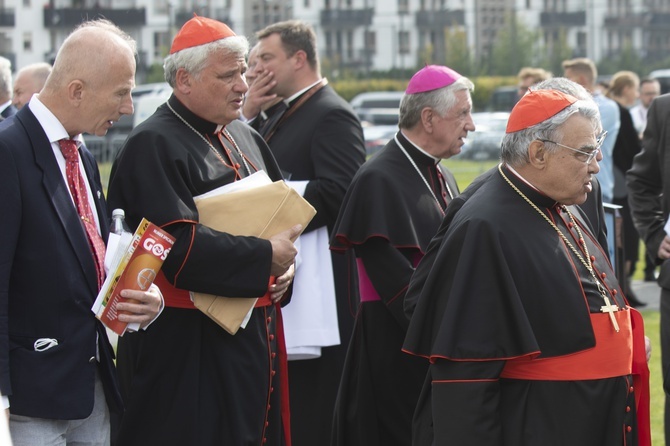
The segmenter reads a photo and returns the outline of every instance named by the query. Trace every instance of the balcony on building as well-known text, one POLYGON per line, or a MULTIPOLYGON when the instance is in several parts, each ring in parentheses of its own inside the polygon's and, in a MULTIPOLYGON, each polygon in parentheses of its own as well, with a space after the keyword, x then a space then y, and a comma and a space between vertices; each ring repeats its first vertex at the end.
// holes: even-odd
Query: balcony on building
POLYGON ((374 13, 374 8, 367 8, 363 9, 325 9, 320 12, 320 25, 326 28, 349 29, 359 27, 369 26, 372 24, 372 20, 374 13))
POLYGON ((121 28, 134 27, 141 27, 146 25, 146 10, 144 7, 140 8, 121 8, 99 7, 51 7, 48 3, 44 8, 44 27, 48 29, 55 28, 72 28, 89 19, 104 18, 112 22, 121 28))
POLYGON ((415 15, 416 22, 416 26, 425 29, 444 29, 445 27, 456 26, 463 26, 465 23, 465 14, 463 10, 439 10, 433 11, 425 10, 423 11, 417 11, 415 15))
MULTIPOLYGON (((646 26, 650 19, 647 13, 631 13, 629 14, 606 15, 604 21, 605 28, 618 29, 631 29, 646 26)), ((667 21, 662 23, 667 24, 667 21)))
POLYGON ((550 27, 571 27, 586 26, 586 10, 581 11, 567 12, 541 12, 540 17, 540 25, 545 28, 550 27))
POLYGON ((233 22, 231 18, 230 10, 226 8, 213 8, 210 13, 209 8, 188 9, 180 9, 175 12, 175 27, 178 29, 182 27, 187 21, 194 17, 195 14, 222 22, 232 29, 234 29, 233 22))
POLYGON ((0 27, 15 27, 15 13, 13 8, 6 8, 2 7, 0 10, 0 27))
POLYGON ((647 29, 651 31, 664 31, 670 33, 670 29, 668 26, 670 19, 670 13, 666 12, 654 12, 649 19, 646 25, 647 29))

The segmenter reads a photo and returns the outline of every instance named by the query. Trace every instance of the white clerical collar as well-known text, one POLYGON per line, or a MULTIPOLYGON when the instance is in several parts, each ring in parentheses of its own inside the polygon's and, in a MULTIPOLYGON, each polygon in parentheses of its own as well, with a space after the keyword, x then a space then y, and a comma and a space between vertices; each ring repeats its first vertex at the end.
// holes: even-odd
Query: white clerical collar
POLYGON ((411 140, 401 129, 400 131, 407 141, 411 144, 421 153, 429 157, 434 160, 436 164, 440 162, 442 158, 438 158, 428 153, 412 141, 411 140))
POLYGON ((304 93, 316 85, 322 82, 322 79, 317 80, 317 81, 303 89, 297 92, 288 98, 284 100, 285 103, 287 107, 290 107, 290 103, 304 93))
POLYGON ((512 173, 529 186, 533 189, 541 193, 542 193, 540 190, 528 181, 521 175, 511 166, 509 164, 505 164, 504 166, 509 169, 512 173))

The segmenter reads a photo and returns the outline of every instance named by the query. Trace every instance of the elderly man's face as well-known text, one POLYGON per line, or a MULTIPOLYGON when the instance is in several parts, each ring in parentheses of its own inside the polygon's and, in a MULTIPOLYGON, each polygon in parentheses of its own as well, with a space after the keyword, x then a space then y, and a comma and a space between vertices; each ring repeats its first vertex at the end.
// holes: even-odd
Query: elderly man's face
POLYGON ((38 87, 30 74, 22 73, 17 76, 17 77, 14 83, 12 103, 15 107, 19 109, 29 102, 34 93, 39 93, 42 86, 38 87))
POLYGON ((206 65, 197 76, 189 75, 188 96, 188 108, 199 116, 215 124, 225 125, 239 118, 244 97, 248 89, 244 76, 247 66, 243 55, 239 56, 226 50, 220 50, 211 54, 206 65))
MULTIPOLYGON (((583 203, 592 189, 591 183, 593 175, 599 172, 598 161, 602 160, 602 155, 598 154, 589 164, 584 161, 585 155, 573 151, 550 142, 545 142, 545 147, 553 151, 544 154, 547 158, 542 183, 538 185, 543 192, 560 203, 567 205, 583 203)), ((580 115, 572 115, 561 127, 563 135, 554 142, 585 152, 591 152, 596 149, 597 130, 593 126, 590 120, 580 115)))
POLYGON ((124 50, 115 55, 108 66, 97 67, 99 78, 95 83, 85 85, 85 95, 80 107, 81 118, 79 123, 82 128, 78 129, 77 133, 85 132, 93 135, 104 136, 113 125, 122 115, 134 113, 131 92, 135 85, 135 59, 130 49, 124 48, 124 50))
POLYGON ((458 154, 460 152, 468 133, 475 130, 475 126, 471 115, 472 105, 470 95, 467 90, 461 90, 454 93, 457 99, 456 105, 449 110, 444 117, 434 112, 433 132, 431 136, 431 147, 436 148, 430 152, 435 156, 445 159, 458 154))

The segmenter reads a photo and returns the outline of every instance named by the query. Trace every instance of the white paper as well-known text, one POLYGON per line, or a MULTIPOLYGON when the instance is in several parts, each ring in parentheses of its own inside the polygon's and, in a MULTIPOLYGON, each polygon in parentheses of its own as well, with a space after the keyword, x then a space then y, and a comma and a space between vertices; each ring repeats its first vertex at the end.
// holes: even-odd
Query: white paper
POLYGON ((250 189, 273 183, 264 170, 260 170, 250 175, 239 180, 219 187, 200 195, 194 197, 194 200, 203 199, 220 195, 227 193, 237 192, 237 191, 250 189))
POLYGON ((332 263, 328 242, 329 238, 327 228, 322 227, 299 236, 300 246, 296 260, 296 271, 293 283, 293 292, 290 303, 282 309, 282 313, 286 346, 289 360, 311 359, 320 357, 322 347, 339 345, 340 341, 332 263))
POLYGON ((302 181, 286 181, 286 184, 290 186, 293 189, 299 194, 304 197, 305 190, 307 185, 309 181, 304 180, 302 181))
MULTIPOLYGON (((194 197, 195 201, 228 193, 236 192, 266 185, 272 183, 272 181, 264 170, 260 170, 250 175, 239 180, 222 186, 200 195, 194 197)), ((252 306, 242 322, 239 328, 246 328, 255 307, 252 306)), ((193 293, 190 293, 191 299, 193 302, 193 293)))
MULTIPOLYGON (((133 239, 133 233, 125 232, 121 235, 111 233, 109 234, 104 263, 106 278, 91 309, 93 313, 97 315, 103 311, 103 307, 102 303, 108 290, 111 285, 112 277, 108 271, 115 271, 120 263, 127 249, 130 245, 133 239)), ((140 323, 128 323, 127 330, 139 331, 140 323)))

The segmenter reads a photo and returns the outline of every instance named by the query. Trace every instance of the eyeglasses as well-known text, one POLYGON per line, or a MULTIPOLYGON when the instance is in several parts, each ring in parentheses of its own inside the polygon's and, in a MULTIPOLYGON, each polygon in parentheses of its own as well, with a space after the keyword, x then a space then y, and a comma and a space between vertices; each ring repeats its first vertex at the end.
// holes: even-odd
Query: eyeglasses
POLYGON ((588 152, 581 150, 576 149, 550 140, 539 139, 544 143, 552 143, 557 145, 563 148, 573 151, 586 156, 583 160, 588 165, 601 151, 601 147, 607 135, 607 131, 603 131, 596 139, 595 150, 588 152))

